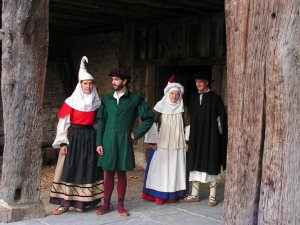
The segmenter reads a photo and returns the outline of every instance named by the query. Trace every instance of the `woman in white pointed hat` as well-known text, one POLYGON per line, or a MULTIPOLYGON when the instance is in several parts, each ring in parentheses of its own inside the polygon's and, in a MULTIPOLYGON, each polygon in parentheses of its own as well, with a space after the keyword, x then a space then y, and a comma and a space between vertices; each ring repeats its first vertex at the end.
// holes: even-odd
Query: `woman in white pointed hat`
POLYGON ((188 146, 190 121, 187 107, 184 107, 182 96, 184 92, 184 88, 181 84, 174 82, 174 75, 172 75, 167 86, 164 90, 164 97, 155 105, 154 110, 155 115, 154 120, 154 124, 150 130, 145 136, 144 142, 150 143, 150 152, 147 163, 143 189, 142 198, 146 200, 154 201, 158 204, 169 203, 175 202, 178 198, 182 198, 186 193, 186 151, 188 150, 188 146))
POLYGON ((58 113, 59 121, 57 127, 57 132, 56 137, 52 146, 60 149, 60 151, 50 195, 50 203, 59 205, 59 208, 53 211, 53 214, 58 215, 68 211, 71 206, 77 211, 82 212, 86 206, 96 206, 103 197, 103 172, 101 168, 97 166, 98 155, 96 151, 95 139, 96 137, 96 132, 92 125, 96 122, 96 114, 101 102, 94 84, 94 77, 86 71, 85 62, 89 62, 85 55, 81 61, 78 79, 80 79, 72 95, 66 99, 58 113))

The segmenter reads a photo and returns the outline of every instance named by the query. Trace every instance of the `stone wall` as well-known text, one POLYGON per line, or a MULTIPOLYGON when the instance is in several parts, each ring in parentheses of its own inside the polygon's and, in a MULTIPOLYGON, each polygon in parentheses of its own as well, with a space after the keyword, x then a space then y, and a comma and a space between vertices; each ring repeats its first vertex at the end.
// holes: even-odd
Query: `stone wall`
POLYGON ((120 43, 121 43, 122 33, 120 32, 114 32, 110 33, 94 36, 89 35, 81 36, 77 36, 72 38, 71 42, 74 47, 77 51, 73 51, 73 57, 75 62, 78 62, 78 68, 81 59, 84 55, 88 57, 89 63, 85 65, 89 73, 93 75, 100 98, 104 97, 104 95, 112 91, 111 86, 111 77, 108 76, 109 71, 113 68, 118 67, 119 62, 118 62, 120 43))
POLYGON ((53 62, 49 61, 48 60, 47 69, 45 83, 44 97, 43 102, 43 142, 45 146, 50 146, 54 139, 55 138, 57 121, 57 113, 60 107, 66 98, 62 84, 59 77, 55 72, 53 68, 54 68, 53 62))

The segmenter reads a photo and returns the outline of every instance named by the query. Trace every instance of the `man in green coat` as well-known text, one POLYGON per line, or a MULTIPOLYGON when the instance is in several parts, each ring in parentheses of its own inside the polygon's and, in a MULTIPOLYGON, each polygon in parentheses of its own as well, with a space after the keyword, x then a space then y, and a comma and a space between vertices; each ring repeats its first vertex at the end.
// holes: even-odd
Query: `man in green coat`
POLYGON ((127 182, 126 171, 132 171, 135 166, 135 162, 132 141, 143 137, 152 126, 154 114, 151 109, 141 97, 129 91, 128 86, 131 81, 131 76, 128 71, 122 68, 118 68, 110 71, 109 77, 110 75, 112 78, 112 86, 114 91, 108 94, 103 98, 97 115, 98 121, 97 136, 96 140, 97 152, 99 153, 98 166, 103 168, 105 170, 104 193, 104 203, 99 209, 94 212, 95 215, 101 215, 110 211, 110 201, 114 186, 114 178, 116 171, 118 176, 117 190, 118 194, 118 213, 122 216, 127 216, 130 214, 125 209, 123 204, 126 191, 127 182), (142 124, 139 129, 133 132, 133 127, 138 115, 141 120, 142 124))

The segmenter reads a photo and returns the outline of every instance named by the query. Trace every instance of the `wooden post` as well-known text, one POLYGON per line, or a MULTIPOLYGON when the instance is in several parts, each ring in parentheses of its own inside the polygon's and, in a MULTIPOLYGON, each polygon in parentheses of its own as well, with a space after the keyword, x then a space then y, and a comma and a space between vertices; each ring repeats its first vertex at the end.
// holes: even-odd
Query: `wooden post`
POLYGON ((220 94, 222 78, 221 69, 222 66, 220 65, 213 65, 212 68, 212 74, 211 79, 215 81, 211 83, 211 90, 218 94, 219 96, 220 94))
POLYGON ((299 71, 300 31, 299 0, 265 0, 241 1, 225 0, 227 43, 227 56, 229 135, 224 209, 223 214, 223 224, 300 224, 299 204, 300 200, 299 186, 300 182, 299 175, 300 153, 299 149, 300 143, 300 95, 299 91, 300 81, 299 71))
POLYGON ((119 59, 119 63, 120 67, 124 67, 126 69, 133 75, 133 69, 134 51, 135 31, 135 24, 133 21, 132 23, 128 23, 124 25, 124 32, 123 39, 122 43, 120 56, 119 59))
POLYGON ((2 76, 1 85, 3 105, 3 113, 5 140, 4 147, 2 177, 1 183, 2 193, 2 199, 0 203, 0 221, 5 222, 12 222, 27 219, 45 217, 45 212, 44 207, 40 199, 40 185, 41 167, 42 159, 41 155, 42 135, 42 106, 48 50, 49 33, 48 28, 48 16, 49 18, 48 0, 30 0, 18 1, 2 0, 2 28, 4 32, 2 42, 2 76))
POLYGON ((146 87, 145 85, 146 93, 146 100, 149 106, 152 108, 154 107, 156 103, 154 101, 154 95, 155 77, 155 73, 156 69, 155 66, 148 66, 146 72, 146 87))

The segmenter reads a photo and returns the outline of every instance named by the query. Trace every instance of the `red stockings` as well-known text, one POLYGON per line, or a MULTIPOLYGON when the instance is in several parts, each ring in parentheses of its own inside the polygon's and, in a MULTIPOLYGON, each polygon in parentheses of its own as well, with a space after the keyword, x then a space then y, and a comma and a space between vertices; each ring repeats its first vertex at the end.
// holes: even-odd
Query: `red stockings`
POLYGON ((124 212, 125 210, 123 204, 126 191, 127 184, 127 180, 126 171, 120 171, 122 170, 115 171, 111 171, 107 170, 105 171, 104 190, 104 203, 101 208, 100 210, 108 210, 110 206, 110 202, 112 193, 114 189, 114 177, 116 172, 117 172, 118 178, 117 184, 118 202, 118 211, 120 212, 124 212))

